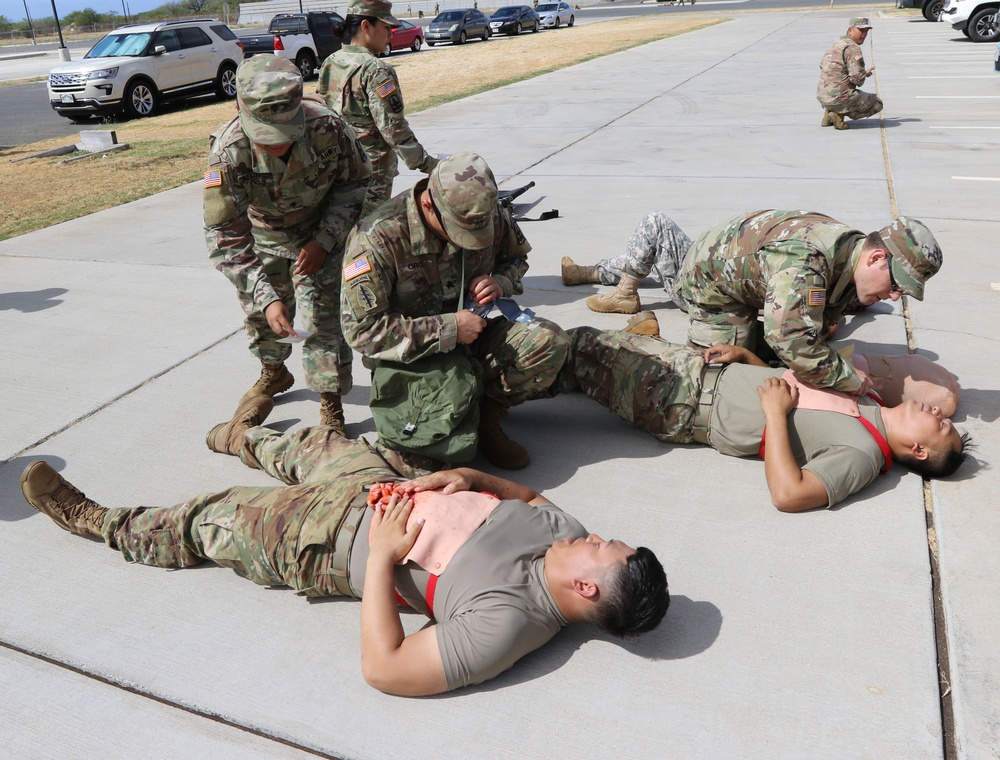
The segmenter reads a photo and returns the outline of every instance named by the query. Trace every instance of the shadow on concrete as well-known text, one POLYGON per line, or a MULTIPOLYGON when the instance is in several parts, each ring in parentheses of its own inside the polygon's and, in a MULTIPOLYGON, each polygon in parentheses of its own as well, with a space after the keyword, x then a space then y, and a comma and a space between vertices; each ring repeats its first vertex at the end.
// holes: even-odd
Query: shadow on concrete
POLYGON ((37 513, 24 499, 20 489, 20 476, 23 470, 32 462, 39 460, 45 461, 57 471, 63 470, 67 462, 61 457, 48 455, 41 456, 17 457, 0 466, 0 521, 13 522, 33 516, 37 513))
POLYGON ((0 293, 0 311, 15 310, 24 313, 30 313, 52 308, 64 302, 56 297, 66 294, 68 289, 60 288, 48 288, 44 290, 0 293))

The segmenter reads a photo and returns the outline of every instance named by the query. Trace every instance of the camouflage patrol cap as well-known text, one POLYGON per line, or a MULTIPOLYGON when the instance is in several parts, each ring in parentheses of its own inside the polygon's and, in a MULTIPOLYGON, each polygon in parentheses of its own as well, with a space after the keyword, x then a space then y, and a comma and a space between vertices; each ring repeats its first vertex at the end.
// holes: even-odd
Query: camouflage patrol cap
POLYGON ((497 205, 498 191, 494 175, 482 157, 470 152, 454 154, 441 160, 430 174, 428 188, 437 209, 447 237, 462 249, 481 250, 487 248, 494 240, 493 216, 497 205))
POLYGON ((849 28, 870 29, 871 25, 869 19, 866 17, 855 17, 850 20, 849 28))
POLYGON ((348 15, 357 15, 375 18, 384 22, 394 28, 401 26, 401 22, 391 14, 392 3, 385 0, 351 0, 347 11, 348 15))
POLYGON ((878 232, 892 256, 891 263, 893 277, 904 292, 918 300, 923 300, 925 282, 940 270, 942 262, 942 251, 932 232, 920 221, 909 217, 899 217, 878 232))
POLYGON ((305 133, 305 120, 301 104, 303 92, 303 80, 297 67, 289 60, 272 55, 256 55, 242 62, 237 71, 237 95, 240 123, 244 132, 252 142, 262 145, 278 145, 293 142, 305 133))

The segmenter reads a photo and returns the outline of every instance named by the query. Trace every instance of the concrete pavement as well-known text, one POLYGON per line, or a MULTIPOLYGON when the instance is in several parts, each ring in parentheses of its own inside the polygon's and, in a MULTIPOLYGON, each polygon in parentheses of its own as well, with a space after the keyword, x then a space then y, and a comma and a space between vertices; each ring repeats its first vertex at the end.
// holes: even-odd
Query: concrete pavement
MULTIPOLYGON (((869 231, 883 226, 895 210, 922 219, 937 233, 945 252, 945 268, 927 287, 928 300, 907 304, 915 344, 957 374, 964 391, 957 421, 979 441, 978 460, 928 491, 942 587, 942 619, 935 621, 923 484, 900 467, 839 509, 788 516, 771 508, 760 461, 727 459, 704 447, 669 447, 629 427, 581 396, 517 407, 505 427, 532 450, 533 464, 518 475, 599 533, 650 547, 664 560, 674 598, 664 626, 625 644, 571 628, 492 683, 433 699, 398 699, 367 688, 360 675, 357 603, 309 603, 286 590, 261 589, 219 567, 170 572, 128 564, 99 544, 62 532, 21 500, 17 478, 28 461, 42 456, 106 506, 173 504, 201 491, 270 480, 204 448, 207 427, 226 416, 255 374, 231 286, 207 265, 200 228, 200 190, 192 185, 0 244, 0 325, 9 357, 0 370, 0 390, 8 401, 0 430, 0 681, 0 743, 12 757, 247 757, 446 758, 453 757, 942 758, 946 738, 965 759, 993 757, 1000 743, 998 558, 994 471, 1000 394, 992 331, 1000 280, 992 253, 998 236, 1000 76, 990 79, 993 46, 964 44, 948 27, 899 17, 876 19, 871 51, 887 112, 844 133, 821 128, 814 95, 818 58, 856 12, 741 14, 728 23, 637 48, 415 115, 413 128, 432 152, 479 151, 509 188, 535 179, 536 212, 556 206, 561 219, 523 226, 534 247, 522 303, 565 326, 622 327, 625 317, 590 313, 582 301, 595 287, 563 288, 558 273, 562 254, 586 262, 617 253, 644 212, 665 209, 691 234, 742 209, 812 207, 869 231), (946 737, 940 695, 948 691, 956 729, 946 737), (944 644, 948 685, 939 685, 937 639, 944 644)), ((851 319, 840 335, 871 352, 905 352, 906 322, 900 305, 881 304, 851 319)), ((269 422, 283 428, 317 421, 318 403, 292 360, 299 384, 280 400, 269 422)), ((358 364, 346 414, 352 434, 371 434, 365 372, 358 364)), ((641 297, 658 312, 665 338, 683 341, 686 321, 651 283, 641 297)), ((423 622, 406 615, 408 631, 423 622)))

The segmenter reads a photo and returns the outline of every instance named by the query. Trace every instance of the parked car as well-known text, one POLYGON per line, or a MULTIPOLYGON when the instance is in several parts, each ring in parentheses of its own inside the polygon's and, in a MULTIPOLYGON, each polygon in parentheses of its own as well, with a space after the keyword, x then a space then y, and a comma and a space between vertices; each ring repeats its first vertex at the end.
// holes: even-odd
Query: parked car
POLYGON ((898 0, 899 7, 904 8, 915 8, 920 9, 923 16, 929 21, 935 22, 939 20, 945 4, 945 0, 898 0))
POLYGON ((994 67, 996 71, 1000 72, 1000 42, 998 42, 995 51, 994 63, 994 67))
POLYGON ((540 28, 540 20, 538 15, 531 7, 522 5, 520 6, 507 6, 497 9, 490 18, 490 27, 493 34, 503 33, 509 35, 518 35, 523 31, 529 29, 533 32, 538 32, 540 28))
POLYGON ((998 17, 1000 10, 1000 0, 947 0, 941 16, 941 20, 951 24, 953 28, 959 30, 974 42, 993 42, 1000 41, 1000 25, 998 17))
POLYGON ((442 11, 432 20, 425 34, 425 40, 428 46, 441 42, 451 42, 455 44, 463 44, 471 37, 480 37, 484 41, 488 40, 491 34, 488 17, 482 12, 473 8, 442 11))
POLYGON ((326 57, 338 51, 347 40, 345 36, 344 18, 335 12, 313 11, 311 12, 278 14, 271 20, 267 34, 247 35, 240 38, 243 45, 245 57, 270 53, 293 61, 299 69, 304 79, 309 79, 326 57))
POLYGON ((400 20, 400 26, 392 29, 390 40, 383 55, 388 56, 394 51, 408 48, 415 52, 418 52, 424 40, 424 33, 422 28, 404 20, 400 20))
POLYGON ((223 23, 210 19, 198 19, 133 25, 115 29, 95 44, 81 60, 56 66, 47 76, 50 105, 60 115, 75 121, 84 121, 93 116, 123 112, 128 117, 145 117, 154 115, 163 101, 214 92, 221 100, 236 96, 236 69, 243 56, 241 46, 235 34, 223 23))
POLYGON ((570 27, 574 26, 575 20, 575 15, 573 9, 565 2, 549 2, 545 3, 541 3, 535 7, 543 28, 557 28, 563 23, 570 27))

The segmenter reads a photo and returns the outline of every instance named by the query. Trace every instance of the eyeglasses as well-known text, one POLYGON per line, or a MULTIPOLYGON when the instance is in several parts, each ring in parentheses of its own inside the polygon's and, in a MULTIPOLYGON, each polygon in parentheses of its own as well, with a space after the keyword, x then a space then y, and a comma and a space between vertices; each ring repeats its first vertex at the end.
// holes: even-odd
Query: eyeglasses
POLYGON ((895 279, 892 268, 892 258, 888 256, 887 263, 891 288, 891 292, 897 293, 901 295, 906 295, 895 279))

